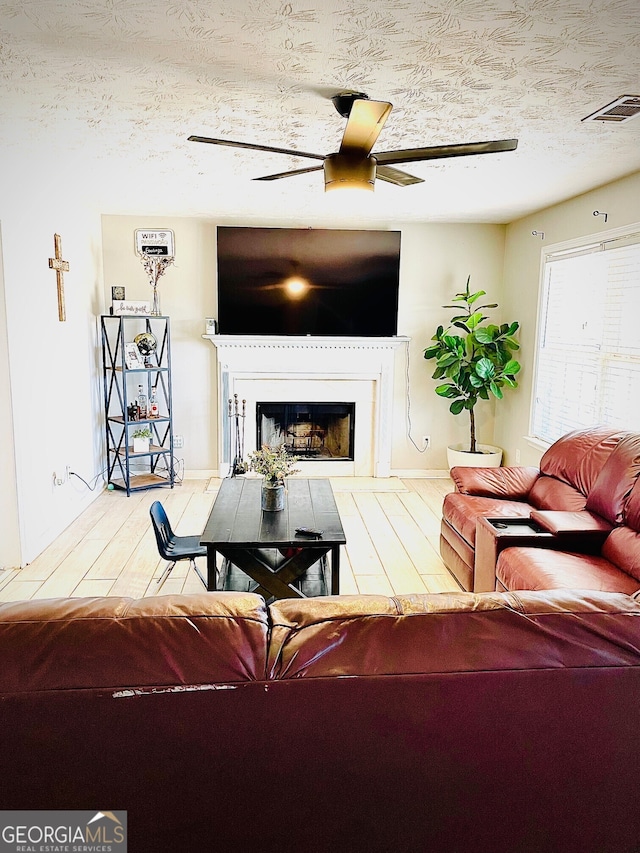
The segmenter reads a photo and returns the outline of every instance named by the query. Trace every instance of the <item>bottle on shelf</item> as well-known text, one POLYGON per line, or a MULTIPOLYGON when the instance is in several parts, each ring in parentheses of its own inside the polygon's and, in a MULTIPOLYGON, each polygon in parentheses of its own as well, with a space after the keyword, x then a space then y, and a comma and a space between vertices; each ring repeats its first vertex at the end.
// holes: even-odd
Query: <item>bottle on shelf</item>
POLYGON ((138 419, 142 420, 143 419, 147 418, 148 407, 147 404, 147 397, 144 391, 143 385, 141 383, 138 387, 138 395, 137 399, 138 411, 138 419))
POLYGON ((156 387, 152 386, 151 392, 149 400, 149 404, 148 417, 154 419, 159 417, 159 408, 156 391, 156 387))

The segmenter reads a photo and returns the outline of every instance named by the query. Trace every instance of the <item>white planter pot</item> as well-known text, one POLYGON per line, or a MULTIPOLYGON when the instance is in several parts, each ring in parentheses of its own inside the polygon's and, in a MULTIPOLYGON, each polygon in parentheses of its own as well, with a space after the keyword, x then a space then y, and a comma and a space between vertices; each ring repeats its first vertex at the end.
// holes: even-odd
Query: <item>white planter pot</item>
POLYGON ((150 439, 146 438, 139 438, 133 437, 133 453, 148 453, 150 446, 150 439))
POLYGON ((461 443, 453 445, 447 447, 447 455, 449 468, 458 466, 467 467, 499 467, 501 464, 503 450, 500 448, 488 445, 477 444, 478 451, 474 453, 464 449, 467 445, 461 443))

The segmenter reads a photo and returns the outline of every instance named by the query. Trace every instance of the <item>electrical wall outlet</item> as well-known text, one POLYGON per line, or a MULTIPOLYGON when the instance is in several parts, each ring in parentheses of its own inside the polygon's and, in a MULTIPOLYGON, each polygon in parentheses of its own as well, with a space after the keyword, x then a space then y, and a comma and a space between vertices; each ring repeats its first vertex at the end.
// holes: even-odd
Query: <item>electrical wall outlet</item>
POLYGON ((426 451, 430 446, 430 437, 429 435, 425 435, 424 437, 423 435, 423 447, 426 451))
POLYGON ((520 454, 520 450, 519 448, 515 450, 515 460, 516 464, 520 464, 521 458, 520 454))
POLYGON ((184 437, 181 435, 174 435, 173 442, 174 449, 184 448, 184 437))

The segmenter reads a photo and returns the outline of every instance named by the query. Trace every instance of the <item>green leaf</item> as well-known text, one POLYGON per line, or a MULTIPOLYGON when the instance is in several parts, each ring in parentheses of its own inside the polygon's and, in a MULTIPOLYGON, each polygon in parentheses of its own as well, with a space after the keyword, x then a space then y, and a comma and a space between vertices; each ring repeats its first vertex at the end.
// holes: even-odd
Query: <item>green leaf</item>
POLYGON ((468 303, 470 305, 474 304, 480 297, 486 295, 486 291, 480 290, 468 296, 466 300, 468 303))
POLYGON ((518 361, 514 360, 510 360, 504 365, 503 369, 503 373, 512 376, 516 374, 520 371, 521 367, 518 361))
POLYGON ((501 388, 494 382, 490 382, 490 389, 496 398, 501 399, 503 398, 503 394, 501 388))
POLYGON ((478 395, 481 399, 485 400, 489 400, 489 394, 488 389, 484 386, 478 389, 478 395))
POLYGON ((489 358, 480 358, 475 367, 475 372, 481 379, 486 380, 492 379, 495 375, 495 367, 489 358))
POLYGON ((474 330, 474 335, 477 341, 481 344, 489 344, 493 343, 494 339, 491 333, 488 328, 478 328, 474 330))
POLYGON ((480 311, 476 311, 468 317, 467 322, 469 329, 475 329, 485 318, 480 311))
POLYGON ((442 384, 444 385, 437 386, 435 390, 437 395, 449 398, 456 397, 458 394, 457 390, 455 386, 450 384, 442 384))
POLYGON ((455 400, 450 406, 450 412, 455 415, 460 414, 464 408, 464 400, 455 400))

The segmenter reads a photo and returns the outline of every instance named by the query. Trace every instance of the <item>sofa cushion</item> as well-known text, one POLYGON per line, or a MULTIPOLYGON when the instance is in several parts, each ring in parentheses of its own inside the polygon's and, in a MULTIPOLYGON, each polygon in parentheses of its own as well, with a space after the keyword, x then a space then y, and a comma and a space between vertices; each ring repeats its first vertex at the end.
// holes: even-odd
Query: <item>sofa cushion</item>
MULTIPOLYGON (((557 440, 543 455, 540 462, 541 473, 563 481, 573 486, 586 497, 588 495, 603 467, 618 442, 626 433, 602 425, 588 429, 575 430, 557 440)), ((574 510, 574 506, 566 509, 574 510)))
POLYGON ((640 477, 636 482, 630 494, 625 506, 624 521, 625 525, 636 531, 640 531, 640 477))
POLYGON ((265 602, 260 596, 246 593, 222 592, 152 597, 139 600, 118 597, 87 599, 32 600, 0 605, 0 646, 2 650, 2 676, 0 692, 9 693, 97 688, 106 689, 158 688, 258 680, 264 678, 268 627, 265 602))
POLYGON ((621 526, 613 530, 607 538, 602 548, 602 556, 635 579, 640 585, 640 533, 625 526, 621 526))
POLYGON ((516 466, 504 466, 499 468, 465 467, 455 466, 450 470, 450 475, 458 491, 463 494, 526 501, 532 487, 539 475, 539 469, 534 467, 516 466))
POLYGON ((624 516, 625 506, 631 492, 640 474, 640 435, 630 434, 619 441, 602 469, 589 493, 586 505, 587 509, 604 517, 613 524, 622 523, 624 516))
POLYGON ((640 618, 640 605, 628 596, 558 590, 547 592, 517 594, 485 593, 436 594, 396 596, 331 596, 305 600, 289 599, 276 601, 269 607, 273 623, 267 672, 271 679, 288 679, 358 676, 409 675, 422 672, 463 673, 511 669, 560 668, 572 666, 610 666, 619 656, 637 664, 639 647, 637 622, 628 615, 640 618))
POLYGON ((443 504, 443 517, 472 547, 475 542, 476 518, 480 516, 513 517, 528 517, 533 507, 529 503, 502 499, 461 494, 457 492, 453 492, 446 495, 443 504))
POLYGON ((603 556, 597 556, 537 548, 521 547, 511 547, 502 551, 498 559, 496 569, 496 578, 509 590, 549 590, 561 588, 580 590, 594 590, 632 594, 640 590, 640 582, 619 568, 603 556))
POLYGON ((578 512, 584 510, 586 505, 586 496, 572 485, 550 476, 542 475, 537 480, 529 494, 529 501, 536 509, 578 512))

